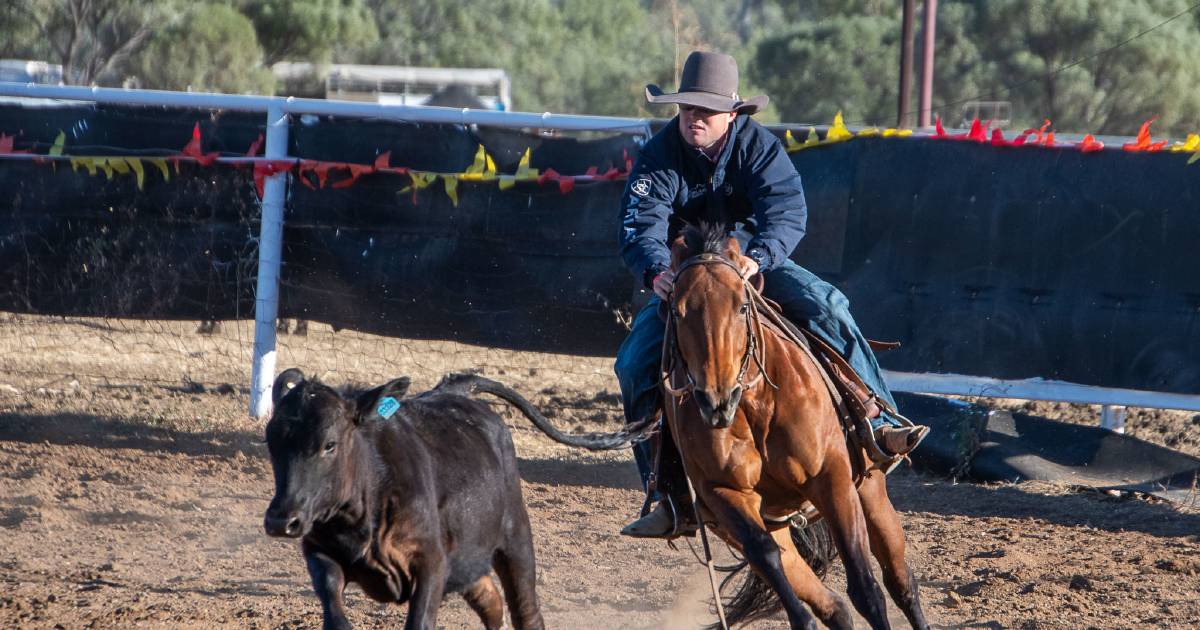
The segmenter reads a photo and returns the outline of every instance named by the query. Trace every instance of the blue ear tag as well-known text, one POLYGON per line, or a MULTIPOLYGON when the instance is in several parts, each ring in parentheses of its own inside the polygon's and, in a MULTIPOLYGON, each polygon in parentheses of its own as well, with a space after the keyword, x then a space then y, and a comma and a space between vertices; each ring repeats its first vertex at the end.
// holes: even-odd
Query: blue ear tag
POLYGON ((378 414, 385 419, 390 419, 400 407, 400 403, 395 399, 391 397, 386 397, 381 399, 376 410, 378 414))

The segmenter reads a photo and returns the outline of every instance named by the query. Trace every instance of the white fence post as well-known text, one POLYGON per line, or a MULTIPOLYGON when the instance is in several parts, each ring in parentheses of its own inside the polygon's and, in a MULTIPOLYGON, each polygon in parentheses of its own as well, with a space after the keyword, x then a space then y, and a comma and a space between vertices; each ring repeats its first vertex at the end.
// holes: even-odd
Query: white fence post
MULTIPOLYGON (((276 359, 276 321, 278 310, 279 280, 282 252, 282 234, 287 177, 287 172, 273 174, 265 179, 261 208, 257 288, 255 304, 255 335, 251 384, 250 415, 261 419, 270 414, 272 405, 270 393, 275 375, 276 359)), ((269 159, 286 159, 288 155, 288 117, 280 100, 272 100, 267 109, 265 157, 269 159)))
POLYGON ((1124 424, 1126 412, 1126 407, 1119 405, 1102 405, 1101 410, 1100 427, 1118 433, 1124 433, 1125 428, 1124 424))

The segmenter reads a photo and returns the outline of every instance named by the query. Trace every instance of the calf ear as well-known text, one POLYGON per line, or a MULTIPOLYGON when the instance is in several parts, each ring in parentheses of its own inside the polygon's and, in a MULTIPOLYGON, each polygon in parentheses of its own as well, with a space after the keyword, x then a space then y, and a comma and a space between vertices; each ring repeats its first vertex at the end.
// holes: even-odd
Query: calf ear
POLYGON ((274 405, 278 405, 280 400, 289 392, 305 381, 304 373, 297 368, 291 368, 279 374, 275 379, 272 390, 272 401, 274 405))
POLYGON ((399 408, 399 399, 403 397, 412 382, 408 377, 402 377, 393 380, 381 386, 367 391, 359 395, 356 400, 357 412, 355 418, 356 423, 367 421, 383 420, 390 419, 399 408))

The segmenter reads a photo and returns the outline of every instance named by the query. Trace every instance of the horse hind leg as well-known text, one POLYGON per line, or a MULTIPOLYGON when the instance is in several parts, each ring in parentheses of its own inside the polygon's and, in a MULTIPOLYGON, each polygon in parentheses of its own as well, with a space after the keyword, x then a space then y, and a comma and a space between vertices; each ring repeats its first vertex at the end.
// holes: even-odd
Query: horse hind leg
POLYGON ((503 600, 492 579, 490 574, 484 574, 462 594, 464 599, 480 618, 487 630, 499 630, 503 624, 503 600))
POLYGON ((787 614, 791 627, 807 630, 816 630, 815 620, 792 587, 785 570, 784 559, 781 548, 767 531, 759 513, 760 498, 755 494, 726 488, 714 488, 704 499, 705 504, 715 517, 725 537, 729 538, 742 552, 750 566, 771 588, 779 597, 787 614))
POLYGON ((819 480, 814 480, 805 489, 805 493, 830 524, 846 573, 848 595, 855 608, 870 625, 873 630, 890 629, 883 594, 871 570, 868 554, 868 537, 864 514, 859 497, 852 482, 848 463, 844 457, 832 461, 841 463, 819 480))
POLYGON ((867 526, 871 550, 882 570, 884 583, 892 599, 905 615, 912 627, 918 630, 927 630, 928 626, 920 602, 918 584, 905 558, 905 535, 898 515, 887 494, 885 476, 878 471, 873 471, 858 488, 867 526))

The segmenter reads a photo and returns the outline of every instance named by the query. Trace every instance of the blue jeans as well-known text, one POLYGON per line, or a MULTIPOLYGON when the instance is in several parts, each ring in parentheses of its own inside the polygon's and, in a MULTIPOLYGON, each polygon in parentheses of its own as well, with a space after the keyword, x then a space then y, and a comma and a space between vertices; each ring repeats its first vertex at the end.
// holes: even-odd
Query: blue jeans
MULTIPOLYGON (((895 409, 896 404, 882 377, 877 360, 850 313, 848 300, 838 289, 788 259, 784 264, 764 274, 764 296, 778 303, 789 320, 812 331, 842 355, 873 392, 895 409)), ((659 298, 654 295, 633 321, 630 333, 619 349, 614 368, 619 381, 626 422, 633 422, 653 414, 660 406, 659 380, 662 345, 665 334, 665 324, 658 316, 659 298)), ((654 455, 645 441, 634 445, 634 453, 644 486, 652 469, 654 455)), ((884 422, 900 423, 884 414, 871 422, 876 429, 884 422)))

